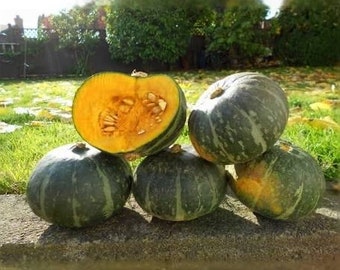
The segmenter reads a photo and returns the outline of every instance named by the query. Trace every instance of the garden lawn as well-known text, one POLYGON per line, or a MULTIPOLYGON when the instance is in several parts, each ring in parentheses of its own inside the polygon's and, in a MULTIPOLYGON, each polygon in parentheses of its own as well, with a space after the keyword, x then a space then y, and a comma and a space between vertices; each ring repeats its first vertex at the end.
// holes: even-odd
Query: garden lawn
MULTIPOLYGON (((28 179, 38 160, 51 149, 64 144, 80 141, 81 139, 73 127, 71 114, 73 95, 84 79, 61 79, 29 80, 0 80, 0 194, 13 193, 24 193, 28 179)), ((327 181, 338 181, 339 177, 340 147, 340 102, 339 98, 340 88, 340 68, 277 68, 256 70, 278 82, 287 94, 290 107, 290 118, 282 138, 286 139, 303 148, 316 158, 323 170, 327 181)), ((219 71, 173 72, 168 74, 177 81, 185 93, 187 99, 189 111, 202 92, 212 83, 239 70, 219 71)), ((189 144, 188 131, 186 126, 177 142, 184 144, 189 144)), ((137 161, 131 164, 134 168, 138 163, 137 161)))

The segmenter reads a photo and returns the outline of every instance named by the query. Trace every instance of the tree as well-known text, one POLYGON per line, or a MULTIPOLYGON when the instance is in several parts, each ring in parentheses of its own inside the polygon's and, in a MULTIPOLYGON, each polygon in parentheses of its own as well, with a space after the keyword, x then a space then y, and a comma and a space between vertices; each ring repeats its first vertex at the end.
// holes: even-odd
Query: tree
POLYGON ((254 63, 255 59, 264 55, 266 48, 266 40, 268 32, 261 28, 261 22, 265 21, 265 17, 267 13, 268 9, 261 1, 228 1, 228 3, 221 12, 216 12, 215 15, 214 21, 208 29, 208 40, 207 51, 210 56, 210 60, 213 66, 221 66, 230 64, 231 59, 236 60, 240 63, 250 62, 254 63))
POLYGON ((107 39, 112 57, 115 59, 129 63, 140 60, 145 62, 156 61, 163 63, 170 64, 175 62, 185 53, 190 42, 191 35, 194 28, 204 23, 203 17, 207 14, 210 4, 202 0, 175 0, 171 1, 157 0, 147 0, 143 1, 129 0, 117 0, 112 4, 108 10, 107 15, 108 22, 107 27, 107 39), (201 24, 196 24, 199 20, 201 24))
POLYGON ((277 20, 280 26, 280 30, 275 42, 274 50, 274 54, 286 64, 291 65, 326 66, 336 64, 340 57, 340 31, 339 27, 340 9, 340 2, 337 0, 316 0, 312 1, 302 0, 285 0, 277 20))
POLYGON ((86 70, 89 57, 100 40, 100 35, 97 28, 98 19, 100 10, 93 1, 82 7, 76 6, 67 12, 63 11, 58 15, 52 16, 52 29, 56 32, 59 39, 59 44, 61 48, 69 48, 73 50, 76 63, 76 69, 75 71, 77 75, 82 75, 86 74, 86 70))

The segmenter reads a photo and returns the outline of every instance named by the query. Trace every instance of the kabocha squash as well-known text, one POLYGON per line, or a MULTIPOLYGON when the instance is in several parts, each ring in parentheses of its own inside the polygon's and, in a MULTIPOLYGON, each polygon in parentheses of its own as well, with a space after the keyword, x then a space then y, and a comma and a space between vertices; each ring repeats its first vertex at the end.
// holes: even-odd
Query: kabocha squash
POLYGON ((76 129, 82 138, 91 145, 106 152, 117 154, 124 154, 127 159, 153 154, 169 146, 179 137, 186 120, 186 100, 183 92, 177 83, 171 78, 165 75, 158 75, 148 76, 144 73, 134 73, 130 76, 124 74, 112 72, 102 72, 94 75, 86 80, 76 92, 73 103, 73 121, 76 129))
POLYGON ((197 152, 204 158, 215 163, 226 164, 232 164, 246 162, 262 154, 276 142, 284 130, 288 119, 288 114, 289 110, 286 95, 279 85, 267 77, 259 73, 251 72, 241 72, 229 76, 212 84, 200 97, 195 105, 193 110, 190 114, 188 122, 189 136, 192 143, 197 152))
POLYGON ((134 179, 132 187, 132 192, 138 204, 148 213, 161 219, 173 221, 182 221, 191 220, 210 213, 217 208, 225 196, 227 183, 224 167, 207 161, 194 154, 192 147, 187 149, 182 149, 179 145, 175 145, 158 153, 147 157, 139 164, 134 174, 134 179))
POLYGON ((41 218, 51 223, 66 227, 76 228, 94 225, 107 219, 122 209, 127 199, 131 192, 132 176, 132 171, 130 166, 123 158, 107 154, 82 143, 61 146, 47 153, 37 164, 28 182, 26 193, 29 205, 34 213, 41 218))
POLYGON ((262 215, 273 219, 284 220, 297 220, 302 218, 314 211, 317 206, 319 201, 323 194, 325 187, 325 180, 321 169, 317 162, 304 150, 286 141, 279 140, 276 144, 262 155, 251 161, 241 164, 235 164, 236 177, 230 180, 231 187, 238 199, 255 212, 262 215))

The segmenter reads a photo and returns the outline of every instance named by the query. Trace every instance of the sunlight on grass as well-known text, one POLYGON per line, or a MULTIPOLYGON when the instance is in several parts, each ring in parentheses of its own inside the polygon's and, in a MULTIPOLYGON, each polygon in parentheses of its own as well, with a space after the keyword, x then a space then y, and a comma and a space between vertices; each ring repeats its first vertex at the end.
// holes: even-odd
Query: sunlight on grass
POLYGON ((12 133, 4 134, 0 134, 0 146, 1 144, 0 157, 1 161, 0 168, 0 178, 0 193, 22 193, 25 189, 27 180, 38 160, 49 151, 58 146, 74 142, 82 141, 71 124, 57 123, 40 127, 25 127, 12 133))
POLYGON ((316 129, 312 127, 307 124, 296 124, 298 125, 289 126, 286 128, 284 133, 282 137, 300 147, 309 153, 316 159, 322 168, 326 178, 331 179, 339 178, 340 158, 339 150, 340 148, 340 133, 335 131, 331 128, 321 129, 316 129))
MULTIPOLYGON (((71 119, 53 113, 60 112, 70 115, 73 95, 84 79, 47 79, 49 80, 23 81, 16 81, 12 80, 0 81, 0 102, 8 100, 13 101, 13 105, 0 107, 0 122, 21 126, 22 127, 11 133, 0 133, 0 194, 9 193, 21 193, 25 192, 27 181, 38 160, 49 151, 56 147, 81 140, 73 126, 71 119), (37 114, 27 113, 17 113, 18 106, 28 110, 34 108, 37 114)), ((279 68, 275 69, 265 69, 256 71, 263 73, 279 83, 287 94, 290 108, 290 119, 294 120, 289 123, 282 137, 288 140, 304 149, 317 159, 327 179, 339 179, 340 146, 339 127, 340 122, 339 83, 339 69, 333 68, 316 69, 304 68, 279 68)), ((218 71, 204 71, 172 72, 167 74, 173 77, 184 91, 188 104, 188 114, 199 97, 212 83, 238 71, 234 70, 222 70, 218 71)), ((190 144, 187 125, 176 142, 184 145, 190 144)), ((133 169, 137 166, 140 160, 130 163, 133 169)))

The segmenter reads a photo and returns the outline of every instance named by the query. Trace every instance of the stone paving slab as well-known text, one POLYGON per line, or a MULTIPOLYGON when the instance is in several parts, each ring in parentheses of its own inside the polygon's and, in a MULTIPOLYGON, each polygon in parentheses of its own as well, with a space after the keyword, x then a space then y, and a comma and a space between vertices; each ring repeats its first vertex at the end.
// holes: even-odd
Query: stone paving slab
POLYGON ((213 213, 195 220, 186 222, 170 222, 151 217, 141 210, 132 197, 128 202, 122 212, 103 223, 94 227, 81 229, 68 229, 49 224, 39 218, 32 213, 23 195, 0 195, 0 269, 9 269, 4 267, 34 263, 78 263, 86 261, 98 262, 151 262, 164 263, 168 262, 177 263, 194 261, 239 263, 244 262, 259 262, 264 261, 274 263, 322 261, 322 265, 340 263, 340 194, 328 191, 315 213, 300 221, 294 223, 271 220, 255 215, 230 193, 219 208, 213 213))

